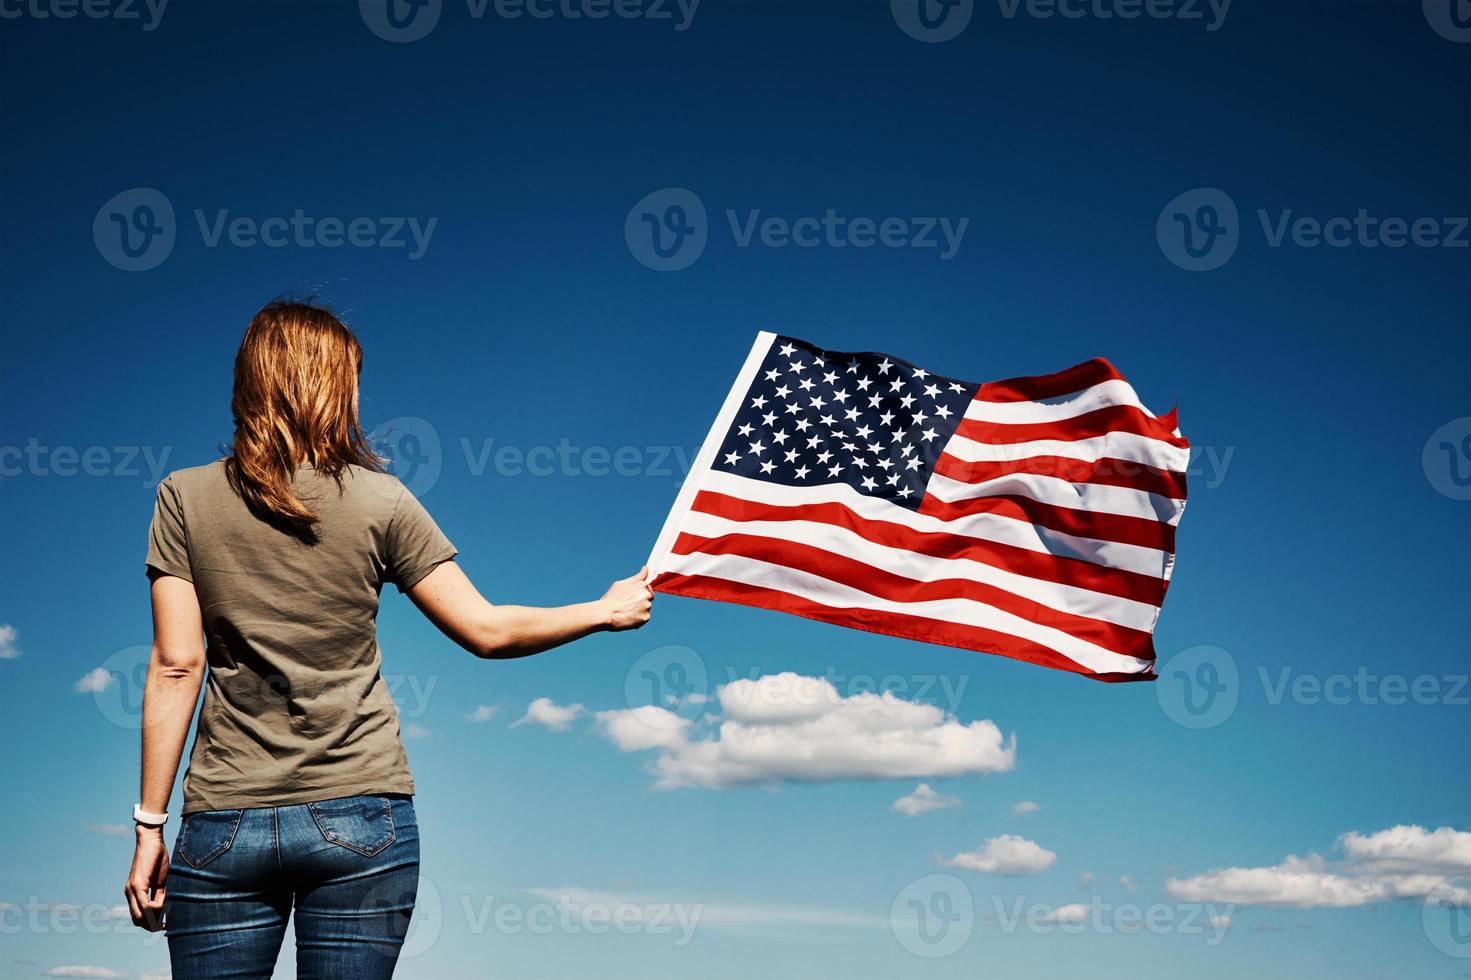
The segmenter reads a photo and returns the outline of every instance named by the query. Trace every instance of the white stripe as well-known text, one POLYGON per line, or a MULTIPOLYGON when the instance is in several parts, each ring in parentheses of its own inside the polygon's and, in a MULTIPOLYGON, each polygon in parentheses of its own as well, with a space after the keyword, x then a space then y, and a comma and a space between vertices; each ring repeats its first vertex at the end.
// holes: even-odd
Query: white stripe
POLYGON ((718 450, 740 408, 742 400, 748 392, 776 335, 766 331, 759 331, 749 352, 681 486, 676 499, 646 562, 650 580, 659 573, 694 498, 708 475, 718 450))
POLYGON ((815 547, 915 581, 928 582, 955 578, 987 584, 1056 611, 1092 618, 1147 632, 1152 631, 1160 611, 1156 606, 1079 587, 1037 579, 970 558, 941 558, 875 543, 849 529, 816 521, 740 521, 692 510, 683 528, 690 534, 710 538, 731 534, 757 535, 815 547))
POLYGON ((1018 637, 1045 646, 1095 673, 1143 673, 1151 669, 1153 662, 1117 654, 1050 627, 1044 626, 989 606, 962 599, 948 599, 899 602, 881 598, 809 573, 743 556, 694 554, 672 555, 664 563, 665 572, 706 576, 777 590, 836 609, 857 608, 917 616, 981 628, 1018 637))
POLYGON ((1040 474, 1016 473, 976 483, 958 481, 938 473, 933 473, 926 491, 944 502, 1008 495, 1018 495, 1045 504, 1083 511, 1138 518, 1174 525, 1183 511, 1183 502, 1137 489, 1100 484, 1075 483, 1056 477, 1040 474))
POLYGON ((1151 418, 1155 417, 1143 404, 1132 387, 1125 380, 1109 380, 1069 394, 1034 401, 1004 402, 972 401, 965 413, 965 418, 1002 424, 1023 424, 1056 422, 1115 405, 1128 405, 1138 409, 1151 418))
POLYGON ((980 443, 957 434, 953 436, 944 449, 952 455, 966 461, 1014 462, 1037 456, 1056 456, 1092 462, 1104 458, 1124 460, 1179 473, 1185 472, 1189 463, 1189 451, 1149 437, 1123 432, 1112 432, 1105 435, 1077 440, 1036 440, 1013 443, 980 443))
POLYGON ((1162 574, 1170 556, 1168 552, 1142 546, 1086 538, 1044 528, 1025 521, 992 514, 971 515, 946 521, 863 494, 848 484, 829 484, 807 487, 793 487, 756 480, 712 469, 703 480, 702 489, 773 506, 794 506, 817 503, 840 503, 862 519, 886 521, 921 531, 960 535, 1017 547, 1043 554, 1077 558, 1105 567, 1121 569, 1159 578, 1162 574))

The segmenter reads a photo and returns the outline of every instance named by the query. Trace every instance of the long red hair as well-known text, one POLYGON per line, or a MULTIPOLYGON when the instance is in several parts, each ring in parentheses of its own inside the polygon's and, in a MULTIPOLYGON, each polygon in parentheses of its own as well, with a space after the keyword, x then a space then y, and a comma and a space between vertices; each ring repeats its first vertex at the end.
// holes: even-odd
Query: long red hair
POLYGON ((361 347, 349 328, 327 308, 307 302, 275 301, 262 308, 250 321, 235 361, 232 401, 235 434, 225 463, 232 486, 256 515, 295 535, 311 540, 318 517, 293 491, 292 479, 300 465, 307 464, 339 481, 349 464, 382 471, 384 463, 373 451, 361 427, 358 412, 358 382, 363 357, 361 347))

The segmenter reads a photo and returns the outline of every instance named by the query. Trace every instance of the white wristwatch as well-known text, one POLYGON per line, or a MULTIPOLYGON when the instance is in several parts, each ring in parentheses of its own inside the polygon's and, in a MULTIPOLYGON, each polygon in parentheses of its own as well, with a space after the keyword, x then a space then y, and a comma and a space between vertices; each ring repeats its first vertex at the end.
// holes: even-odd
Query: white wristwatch
POLYGON ((150 827, 161 827, 165 825, 168 819, 168 813, 159 814, 151 813, 142 809, 141 804, 135 804, 133 812, 133 819, 138 824, 150 827))

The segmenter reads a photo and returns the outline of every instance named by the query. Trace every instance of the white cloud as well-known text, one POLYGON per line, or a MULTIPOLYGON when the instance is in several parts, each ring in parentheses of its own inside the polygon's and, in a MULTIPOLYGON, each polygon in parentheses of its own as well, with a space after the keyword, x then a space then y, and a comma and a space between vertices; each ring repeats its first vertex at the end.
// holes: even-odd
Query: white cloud
POLYGON ((1209 918, 1208 923, 1216 930, 1221 931, 1230 928, 1233 921, 1231 915, 1217 915, 1209 918))
POLYGON ((1025 815, 1036 812, 1042 809, 1041 805, 1032 801, 1021 801, 1014 805, 1011 810, 1013 814, 1018 816, 1025 815))
POLYGON ((479 705, 471 712, 465 715, 464 718, 467 722, 476 723, 483 723, 492 720, 498 712, 498 706, 479 705))
POLYGON ((1275 867, 1221 868, 1183 879, 1169 878, 1165 884, 1168 895, 1186 901, 1219 901, 1242 905, 1348 908, 1394 899, 1419 899, 1433 894, 1448 902, 1471 903, 1471 889, 1444 886, 1445 877, 1471 871, 1471 834, 1445 827, 1430 832, 1419 826, 1398 826, 1371 834, 1346 833, 1336 841, 1346 858, 1340 862, 1330 862, 1315 853, 1303 858, 1291 854, 1275 867))
POLYGON ((621 751, 629 752, 653 749, 677 750, 686 743, 685 731, 693 722, 654 704, 636 708, 598 712, 596 718, 604 736, 614 743, 621 751))
POLYGON ((107 690, 115 681, 114 675, 105 668, 99 667, 87 673, 75 683, 74 690, 78 693, 97 693, 107 690))
POLYGON ((1084 872, 1079 875, 1078 882, 1079 887, 1086 891, 1094 891, 1099 889, 1100 885, 1098 878, 1091 872, 1084 872))
POLYGON ((693 726, 657 705, 598 713, 602 732, 623 751, 660 750, 654 766, 658 788, 698 787, 715 788, 768 783, 957 776, 1010 770, 1015 765, 1016 739, 1005 740, 994 722, 984 720, 963 724, 936 706, 902 700, 891 692, 865 692, 844 698, 825 678, 803 677, 789 672, 723 684, 715 694, 723 712, 716 731, 708 738, 693 737, 693 726), (636 723, 656 730, 637 735, 636 723))
POLYGON ((22 654, 17 645, 18 633, 14 626, 7 624, 0 624, 0 660, 15 659, 22 654))
POLYGON ((1056 863, 1057 855, 1032 841, 1015 835, 1002 835, 987 841, 978 851, 962 852, 940 862, 949 867, 998 875, 1015 876, 1041 873, 1049 869, 1056 863))
POLYGON ((47 970, 44 975, 54 977, 91 978, 124 978, 129 974, 103 967, 95 966, 59 966, 47 970))
POLYGON ((530 703, 525 714, 509 727, 515 728, 525 724, 534 724, 556 732, 566 731, 574 720, 587 711, 581 703, 568 706, 559 706, 546 697, 539 697, 530 703))
POLYGON ((429 736, 430 732, 425 728, 416 724, 410 724, 402 729, 402 733, 403 737, 413 739, 421 739, 429 736))
POLYGON ((960 803, 959 799, 942 795, 935 791, 927 783, 920 783, 913 792, 894 801, 891 809, 912 817, 928 811, 956 806, 960 803))
POLYGON ((132 832, 129 827, 119 824, 90 824, 85 827, 86 832, 103 836, 120 837, 130 836, 132 832))
POLYGON ((1120 885, 1127 891, 1132 892, 1137 890, 1138 886, 1132 877, 1128 875, 1121 875, 1119 878, 1120 885))
POLYGON ((1088 905, 1077 903, 1064 905, 1043 913, 1039 917, 1039 921, 1061 923, 1080 923, 1088 920, 1090 909, 1088 905))

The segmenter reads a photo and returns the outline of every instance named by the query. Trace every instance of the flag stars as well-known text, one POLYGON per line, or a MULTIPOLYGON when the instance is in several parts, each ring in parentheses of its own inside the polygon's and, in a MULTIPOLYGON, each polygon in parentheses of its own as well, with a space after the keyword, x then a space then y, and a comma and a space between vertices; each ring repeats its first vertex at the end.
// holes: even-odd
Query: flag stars
POLYGON ((976 389, 881 355, 853 354, 827 361, 825 354, 797 341, 782 341, 770 351, 731 426, 730 439, 719 458, 720 467, 749 478, 804 486, 840 484, 912 509, 924 496, 924 488, 939 451, 965 412, 965 398, 976 389))

